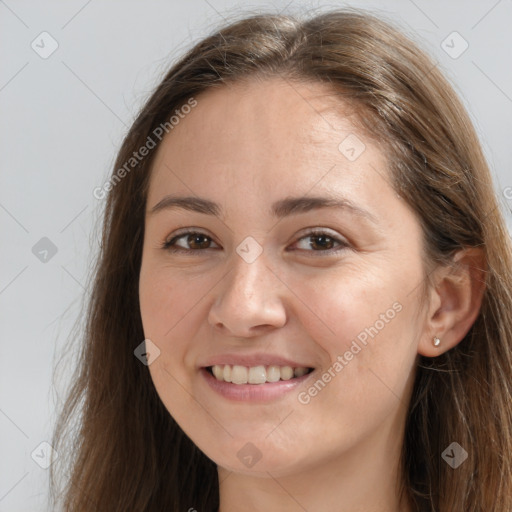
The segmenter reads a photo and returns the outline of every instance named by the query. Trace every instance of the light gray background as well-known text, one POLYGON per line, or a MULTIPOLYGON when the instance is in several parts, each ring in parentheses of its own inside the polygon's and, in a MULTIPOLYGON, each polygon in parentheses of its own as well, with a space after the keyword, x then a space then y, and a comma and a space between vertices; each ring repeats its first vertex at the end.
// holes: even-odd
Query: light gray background
MULTIPOLYGON (((63 367, 56 382, 52 381, 55 358, 67 342, 73 322, 78 318, 87 277, 98 239, 95 227, 103 204, 91 192, 106 181, 123 136, 141 104, 173 60, 224 18, 243 10, 264 7, 294 13, 306 7, 359 6, 375 9, 395 20, 421 41, 453 82, 469 110, 480 135, 511 227, 512 192, 507 200, 502 192, 512 185, 511 161, 512 71, 510 52, 512 45, 512 0, 446 1, 406 0, 398 1, 306 2, 301 0, 245 3, 226 0, 190 0, 186 2, 77 0, 36 2, 0 0, 0 152, 2 161, 0 191, 0 223, 3 237, 0 257, 1 356, 0 361, 0 512, 32 512, 46 509, 48 471, 39 467, 30 456, 42 441, 50 440, 56 400, 66 390, 72 366, 63 367), (455 30, 470 44, 467 50, 455 60, 440 45, 455 30), (46 30, 58 43, 58 49, 45 60, 31 48, 32 40, 42 48, 40 33, 46 30), (45 236, 57 246, 57 253, 44 263, 33 254, 32 247, 45 236)), ((35 452, 44 460, 45 447, 35 452)))

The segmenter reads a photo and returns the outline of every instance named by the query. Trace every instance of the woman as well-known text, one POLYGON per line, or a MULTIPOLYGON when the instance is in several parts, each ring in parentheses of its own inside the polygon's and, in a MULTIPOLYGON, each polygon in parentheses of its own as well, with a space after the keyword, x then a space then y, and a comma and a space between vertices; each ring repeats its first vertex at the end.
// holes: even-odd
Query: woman
POLYGON ((265 14, 237 21, 200 42, 168 72, 131 127, 120 150, 112 177, 95 195, 107 197, 101 254, 96 269, 79 372, 56 428, 54 445, 71 470, 61 498, 65 510, 154 511, 316 510, 337 511, 512 511, 512 357, 511 245, 477 136, 464 107, 432 61, 411 41, 387 23, 359 10, 334 10, 306 20, 265 14), (80 412, 78 432, 72 437, 71 418, 80 412))

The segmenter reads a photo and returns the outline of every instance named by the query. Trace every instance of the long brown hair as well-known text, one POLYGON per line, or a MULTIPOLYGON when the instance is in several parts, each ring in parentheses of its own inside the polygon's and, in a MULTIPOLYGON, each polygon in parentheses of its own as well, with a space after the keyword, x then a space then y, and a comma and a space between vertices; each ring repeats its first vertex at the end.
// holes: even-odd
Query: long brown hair
POLYGON ((486 287, 480 313, 467 335, 456 347, 433 359, 420 357, 408 414, 401 464, 403 491, 416 510, 444 512, 512 511, 512 249, 491 176, 471 120, 454 91, 433 62, 415 43, 390 24, 362 10, 338 9, 303 19, 277 14, 253 15, 230 23, 195 45, 170 69, 142 109, 125 138, 118 155, 106 197, 101 247, 93 275, 77 372, 55 428, 53 444, 60 456, 51 468, 52 498, 67 511, 181 511, 186 510, 217 511, 219 503, 217 468, 180 429, 158 397, 147 368, 133 354, 144 338, 139 308, 138 293, 148 182, 156 149, 120 177, 119 171, 174 111, 209 88, 236 81, 277 76, 292 82, 313 81, 330 84, 334 93, 354 107, 362 128, 379 140, 387 155, 392 185, 415 211, 424 231, 426 263, 447 264, 456 250, 468 247, 482 247, 486 261, 486 287), (467 460, 454 470, 440 456, 453 441, 459 443, 469 454, 467 460))

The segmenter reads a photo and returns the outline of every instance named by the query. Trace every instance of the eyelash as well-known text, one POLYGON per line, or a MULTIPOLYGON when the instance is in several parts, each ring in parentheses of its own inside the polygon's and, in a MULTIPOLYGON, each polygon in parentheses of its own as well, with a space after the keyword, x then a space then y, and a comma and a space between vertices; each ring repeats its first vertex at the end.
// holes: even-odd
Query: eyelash
MULTIPOLYGON (((161 248, 172 253, 190 253, 190 254, 204 251, 212 248, 200 249, 185 249, 174 245, 177 240, 190 235, 198 235, 203 236, 213 241, 209 236, 201 232, 190 230, 179 233, 161 245, 161 248)), ((329 255, 335 254, 349 248, 349 244, 345 241, 335 237, 324 231, 320 230, 313 230, 308 232, 296 241, 300 241, 305 238, 325 236, 330 239, 339 244, 339 247, 325 250, 306 250, 306 252, 325 253, 329 255)))

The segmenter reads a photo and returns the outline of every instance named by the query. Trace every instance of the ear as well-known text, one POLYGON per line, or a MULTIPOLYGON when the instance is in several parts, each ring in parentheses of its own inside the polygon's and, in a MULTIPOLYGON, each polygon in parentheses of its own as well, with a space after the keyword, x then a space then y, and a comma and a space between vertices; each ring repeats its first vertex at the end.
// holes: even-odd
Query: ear
POLYGON ((418 353, 427 357, 435 357, 457 345, 465 336, 475 321, 479 313, 485 288, 485 256, 483 250, 479 248, 470 248, 461 250, 455 254, 452 265, 439 267, 434 273, 434 286, 430 294, 430 303, 427 313, 425 329, 418 346, 418 353), (440 344, 436 347, 433 342, 434 337, 440 338, 440 344))

